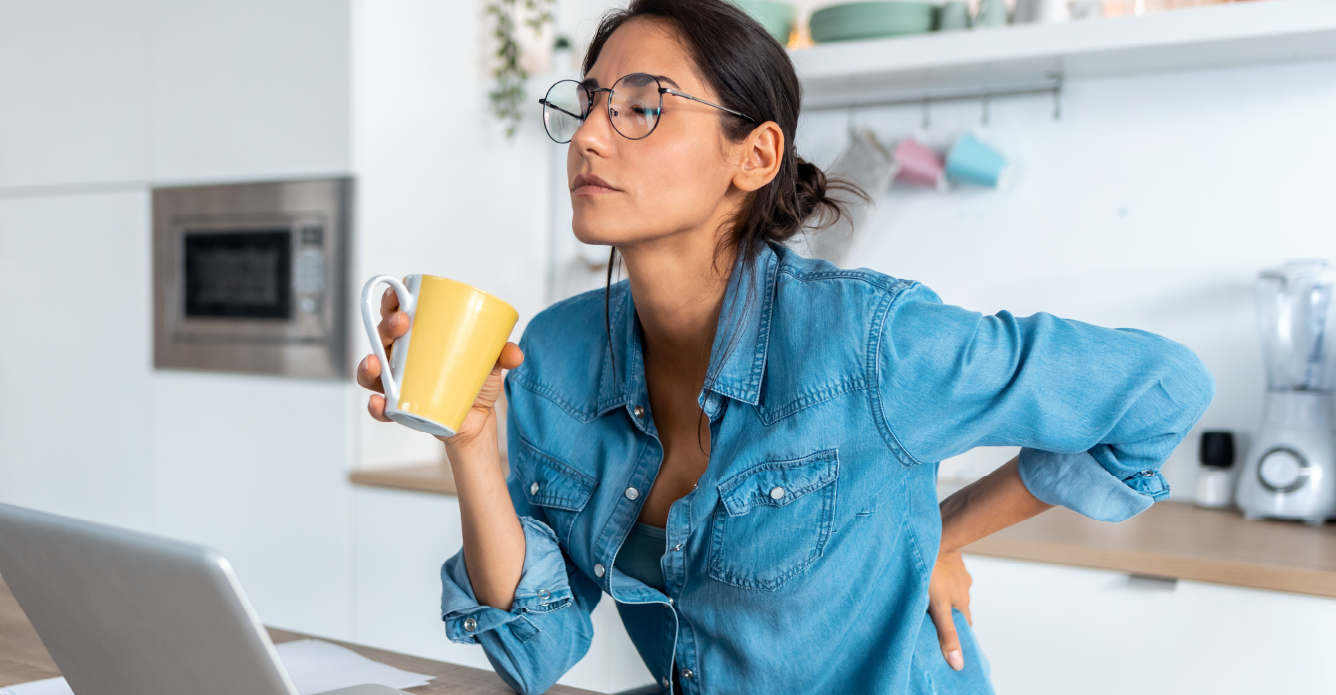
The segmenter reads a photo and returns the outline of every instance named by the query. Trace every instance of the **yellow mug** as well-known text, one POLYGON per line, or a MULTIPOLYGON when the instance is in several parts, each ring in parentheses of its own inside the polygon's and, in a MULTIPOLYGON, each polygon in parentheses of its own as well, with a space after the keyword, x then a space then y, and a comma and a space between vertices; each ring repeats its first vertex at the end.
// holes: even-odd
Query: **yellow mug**
POLYGON ((446 437, 455 436, 496 362, 518 318, 518 312, 506 302, 466 284, 431 275, 409 275, 403 280, 384 275, 372 278, 364 285, 361 295, 362 318, 374 352, 382 367, 381 377, 386 403, 385 414, 392 420, 416 430, 446 437), (390 285, 398 296, 400 307, 410 318, 410 330, 392 344, 392 358, 388 360, 378 333, 379 297, 373 292, 381 282, 390 285))

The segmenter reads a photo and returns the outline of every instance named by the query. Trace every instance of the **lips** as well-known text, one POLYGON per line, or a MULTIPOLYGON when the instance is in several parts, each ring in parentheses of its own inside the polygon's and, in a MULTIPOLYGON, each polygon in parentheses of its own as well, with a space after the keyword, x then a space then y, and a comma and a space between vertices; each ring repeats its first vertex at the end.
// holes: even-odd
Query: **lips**
POLYGON ((571 190, 573 196, 596 195, 615 192, 620 192, 617 188, 603 179, 593 174, 579 174, 573 179, 571 190))

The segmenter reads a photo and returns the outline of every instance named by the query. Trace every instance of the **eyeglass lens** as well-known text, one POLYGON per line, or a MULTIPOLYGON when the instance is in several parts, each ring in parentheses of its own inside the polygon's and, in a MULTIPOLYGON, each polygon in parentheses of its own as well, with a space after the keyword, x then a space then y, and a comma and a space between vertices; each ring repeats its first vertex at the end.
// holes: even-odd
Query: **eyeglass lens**
MULTIPOLYGON (((654 130, 661 112, 661 97, 658 80, 647 74, 629 74, 617 81, 613 86, 607 106, 609 117, 613 126, 622 136, 632 140, 646 137, 654 130)), ((569 142, 585 117, 589 115, 590 96, 588 90, 578 82, 566 79, 553 85, 546 98, 544 108, 544 122, 551 139, 562 143, 569 142)))

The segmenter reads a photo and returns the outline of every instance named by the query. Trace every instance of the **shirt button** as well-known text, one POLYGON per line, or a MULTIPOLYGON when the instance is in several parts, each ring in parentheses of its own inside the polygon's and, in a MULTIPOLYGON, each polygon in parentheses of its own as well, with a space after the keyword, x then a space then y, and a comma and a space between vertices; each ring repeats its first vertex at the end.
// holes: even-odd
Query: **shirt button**
POLYGON ((530 485, 530 495, 536 495, 540 488, 539 483, 535 482, 530 485))
POLYGON ((642 405, 635 405, 633 411, 635 417, 639 418, 643 418, 645 411, 642 405))
POLYGON ((639 496, 639 492, 636 488, 632 487, 628 487, 625 491, 625 497, 629 500, 635 501, 639 496))
POLYGON ((605 567, 601 564, 595 564, 593 569, 596 577, 603 577, 605 573, 605 567))
POLYGON ((662 678, 663 688, 671 690, 672 684, 666 676, 662 678))
POLYGON ((772 499, 778 500, 784 497, 785 491, 782 487, 776 486, 771 490, 769 494, 772 499))
POLYGON ((670 604, 670 605, 675 603, 673 598, 672 597, 668 597, 668 601, 670 604))
POLYGON ((680 672, 681 678, 684 680, 688 680, 692 678, 693 674, 692 670, 688 668, 683 668, 680 672))
POLYGON ((551 595, 549 591, 545 589, 538 590, 538 599, 543 600, 549 599, 551 595))
POLYGON ((463 623, 464 629, 468 632, 472 632, 476 629, 477 625, 475 619, 470 617, 465 619, 463 623))

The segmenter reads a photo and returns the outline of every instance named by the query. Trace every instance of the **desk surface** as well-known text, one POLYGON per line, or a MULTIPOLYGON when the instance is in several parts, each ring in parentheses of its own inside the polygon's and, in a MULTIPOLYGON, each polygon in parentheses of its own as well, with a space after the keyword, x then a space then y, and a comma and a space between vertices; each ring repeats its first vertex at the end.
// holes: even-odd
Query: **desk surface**
MULTIPOLYGON (((8 588, 0 580, 0 687, 60 676, 59 671, 8 588)), ((405 691, 419 695, 513 695, 513 691, 493 672, 440 662, 333 640, 326 640, 348 648, 366 657, 399 668, 438 677, 431 685, 405 691)), ((306 639, 307 635, 270 628, 269 632, 275 643, 306 639)), ((590 691, 557 686, 548 691, 550 695, 593 695, 590 691)))

